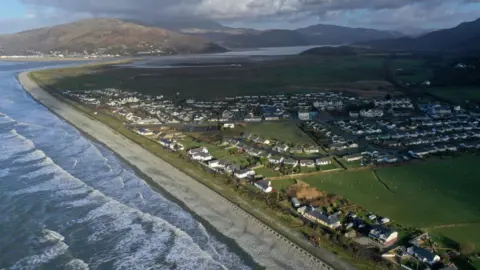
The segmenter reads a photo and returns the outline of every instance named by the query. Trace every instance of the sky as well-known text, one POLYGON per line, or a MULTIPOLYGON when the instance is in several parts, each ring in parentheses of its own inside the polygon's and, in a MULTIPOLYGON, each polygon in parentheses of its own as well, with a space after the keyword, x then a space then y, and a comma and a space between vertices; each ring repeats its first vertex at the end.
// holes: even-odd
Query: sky
POLYGON ((319 23, 332 24, 355 27, 395 30, 411 33, 421 30, 448 28, 455 26, 464 21, 470 21, 480 18, 480 0, 1 0, 0 17, 0 33, 10 33, 88 18, 97 17, 112 17, 129 19, 153 21, 164 20, 214 20, 228 26, 262 29, 282 28, 287 29, 293 29, 319 23))

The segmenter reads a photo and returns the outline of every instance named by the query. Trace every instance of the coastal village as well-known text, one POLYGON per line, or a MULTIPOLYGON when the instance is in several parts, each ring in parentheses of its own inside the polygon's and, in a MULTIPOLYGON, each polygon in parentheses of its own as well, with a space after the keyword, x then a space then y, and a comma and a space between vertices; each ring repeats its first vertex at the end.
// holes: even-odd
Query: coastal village
POLYGON ((478 151, 480 147, 480 114, 457 105, 443 103, 433 99, 415 100, 405 97, 360 97, 339 92, 327 92, 227 97, 217 100, 205 101, 180 96, 170 97, 146 95, 114 89, 67 91, 61 93, 69 98, 108 112, 113 116, 122 120, 126 127, 156 142, 169 151, 183 153, 193 162, 197 163, 213 174, 221 174, 249 186, 268 197, 279 192, 289 197, 283 205, 286 212, 312 226, 318 226, 366 249, 373 249, 383 259, 407 269, 458 269, 450 260, 451 253, 445 254, 428 234, 418 230, 406 235, 395 221, 352 204, 340 196, 323 196, 322 192, 300 181, 287 188, 276 188, 275 181, 305 175, 314 175, 332 172, 413 163, 429 158, 478 151))

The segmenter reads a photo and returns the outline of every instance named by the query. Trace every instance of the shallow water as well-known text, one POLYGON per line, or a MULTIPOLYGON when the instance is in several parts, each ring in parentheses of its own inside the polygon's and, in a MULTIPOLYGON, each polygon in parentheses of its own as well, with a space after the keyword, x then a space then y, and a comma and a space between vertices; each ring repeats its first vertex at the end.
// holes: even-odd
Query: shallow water
POLYGON ((86 138, 75 129, 36 102, 20 87, 15 76, 19 71, 56 64, 34 63, 0 63, 0 268, 15 269, 251 269, 252 262, 245 260, 245 253, 224 243, 225 239, 203 225, 187 211, 151 188, 110 151, 86 138))

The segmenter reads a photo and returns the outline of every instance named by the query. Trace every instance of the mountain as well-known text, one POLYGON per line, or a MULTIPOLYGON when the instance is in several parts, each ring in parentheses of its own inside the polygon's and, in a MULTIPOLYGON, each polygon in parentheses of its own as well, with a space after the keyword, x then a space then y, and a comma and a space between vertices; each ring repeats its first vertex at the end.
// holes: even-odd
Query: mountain
POLYGON ((295 46, 305 46, 310 44, 308 37, 298 32, 289 30, 268 30, 262 31, 248 33, 236 34, 232 34, 225 36, 215 41, 229 48, 239 48, 272 47, 295 46))
POLYGON ((397 38, 405 35, 394 31, 385 31, 363 28, 352 28, 333 25, 317 24, 309 27, 297 29, 296 31, 308 37, 310 44, 315 45, 328 45, 349 44, 353 43, 373 40, 397 38))
POLYGON ((480 19, 470 22, 465 22, 453 28, 435 31, 416 38, 410 38, 392 39, 373 41, 364 43, 364 44, 376 49, 410 50, 427 51, 463 51, 480 50, 480 19))
POLYGON ((356 55, 356 53, 355 48, 348 46, 336 46, 338 47, 330 46, 326 46, 322 47, 317 47, 309 49, 300 53, 300 55, 325 55, 330 56, 334 55, 335 56, 356 55))
POLYGON ((339 45, 372 40, 394 38, 404 36, 401 33, 392 31, 385 31, 362 28, 353 28, 320 24, 294 30, 279 29, 263 30, 259 30, 244 28, 236 28, 224 26, 216 22, 205 20, 194 20, 190 21, 167 21, 145 22, 144 24, 165 28, 185 34, 194 35, 203 37, 228 48, 247 48, 270 47, 295 46, 316 45, 339 45))
POLYGON ((46 53, 52 51, 64 51, 81 53, 85 51, 92 52, 128 54, 134 54, 144 52, 156 52, 161 51, 165 53, 184 54, 193 53, 216 52, 222 52, 227 50, 219 45, 213 43, 202 37, 182 34, 156 27, 149 27, 116 19, 89 19, 76 22, 26 31, 14 34, 0 36, 0 46, 6 54, 11 54, 21 51, 34 51, 46 53))

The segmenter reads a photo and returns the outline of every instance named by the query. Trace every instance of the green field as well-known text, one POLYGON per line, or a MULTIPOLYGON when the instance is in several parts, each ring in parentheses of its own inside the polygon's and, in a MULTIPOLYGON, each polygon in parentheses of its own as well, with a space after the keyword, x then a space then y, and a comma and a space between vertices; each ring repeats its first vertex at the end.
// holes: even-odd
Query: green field
POLYGON ((41 71, 36 72, 36 76, 52 89, 62 89, 77 90, 111 88, 116 88, 149 94, 173 96, 180 92, 180 98, 193 97, 200 99, 217 98, 228 96, 252 94, 277 94, 281 92, 312 92, 311 88, 322 89, 326 86, 334 86, 339 83, 344 89, 348 87, 348 83, 353 83, 352 88, 357 88, 358 83, 369 82, 362 87, 368 90, 378 90, 378 86, 375 82, 384 80, 385 75, 382 57, 366 56, 327 56, 305 57, 293 56, 277 60, 246 63, 239 67, 179 68, 164 69, 160 68, 151 68, 147 69, 109 66, 104 67, 98 66, 90 68, 69 68, 41 71))
POLYGON ((280 176, 281 174, 279 172, 269 168, 263 167, 261 168, 255 169, 256 174, 259 175, 263 175, 265 177, 271 177, 280 176))
POLYGON ((272 183, 272 185, 275 189, 280 190, 283 188, 289 187, 290 186, 296 183, 294 179, 286 178, 288 179, 275 180, 271 181, 272 183))
MULTIPOLYGON (((480 189, 480 173, 475 170, 480 161, 480 156, 464 156, 453 159, 431 161, 426 163, 397 167, 381 168, 376 171, 378 179, 372 170, 367 170, 322 174, 302 179, 304 181, 323 190, 341 195, 367 209, 380 215, 388 217, 405 226, 428 229, 435 226, 455 224, 477 224, 480 220, 480 205, 478 201, 478 193, 480 189)), ((469 230, 443 230, 438 233, 448 234, 453 240, 461 242, 470 237, 469 230)))
POLYGON ((432 69, 427 67, 425 61, 421 59, 411 58, 407 58, 403 59, 394 59, 392 62, 392 67, 395 73, 396 78, 407 83, 414 84, 424 82, 425 80, 429 80, 433 77, 433 73, 432 69))
POLYGON ((457 242, 462 243, 473 243, 476 248, 476 252, 480 252, 480 223, 466 226, 461 226, 448 228, 432 229, 428 231, 434 234, 444 237, 448 239, 452 239, 457 242))
POLYGON ((259 136, 272 140, 280 141, 286 143, 298 145, 316 145, 294 122, 287 121, 289 122, 271 122, 248 124, 240 130, 243 132, 247 132, 259 136))
POLYGON ((469 87, 460 86, 458 87, 437 87, 428 89, 427 92, 432 95, 442 98, 454 103, 461 104, 465 103, 467 100, 476 102, 480 101, 480 87, 473 87, 475 86, 469 87))

